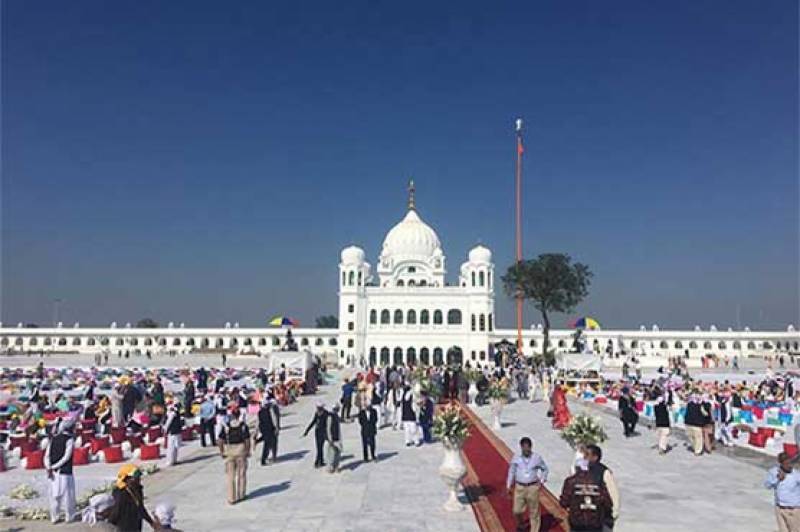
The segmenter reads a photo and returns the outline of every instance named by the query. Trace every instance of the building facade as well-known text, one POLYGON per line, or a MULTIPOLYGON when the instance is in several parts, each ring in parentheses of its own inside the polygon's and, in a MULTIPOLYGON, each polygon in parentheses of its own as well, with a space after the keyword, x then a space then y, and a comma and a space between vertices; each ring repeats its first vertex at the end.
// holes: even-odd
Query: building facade
MULTIPOLYGON (((504 341, 516 344, 516 330, 496 329, 494 308, 496 277, 491 250, 480 244, 468 251, 454 283, 446 280, 446 259, 437 233, 423 221, 416 207, 412 182, 406 215, 386 234, 374 271, 363 249, 352 245, 341 251, 338 273, 339 301, 339 329, 296 328, 291 331, 300 348, 338 361, 339 365, 368 364, 493 364, 492 345, 504 341)), ((115 322, 106 328, 63 327, 27 328, 20 323, 12 327, 0 325, 0 353, 173 352, 180 353, 224 351, 233 354, 266 354, 281 348, 285 330, 266 328, 243 328, 229 323, 220 328, 188 328, 181 324, 158 328, 118 327, 115 322)), ((696 366, 704 355, 748 357, 782 353, 800 353, 800 336, 791 324, 785 331, 719 331, 713 325, 707 330, 660 330, 657 326, 628 330, 604 330, 586 331, 583 338, 596 353, 632 351, 644 357, 645 365, 659 365, 666 357, 687 355, 696 366)), ((526 355, 542 352, 543 333, 539 326, 523 330, 523 349, 526 355)), ((573 330, 550 330, 551 347, 562 351, 571 348, 573 330)))

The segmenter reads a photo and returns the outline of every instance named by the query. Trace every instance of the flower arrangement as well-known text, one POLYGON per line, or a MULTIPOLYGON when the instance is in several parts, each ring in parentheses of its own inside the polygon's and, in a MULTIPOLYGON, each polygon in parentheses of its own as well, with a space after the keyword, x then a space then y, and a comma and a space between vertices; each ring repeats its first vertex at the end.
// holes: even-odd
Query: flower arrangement
POLYGON ((469 383, 477 383, 480 379, 482 375, 483 375, 481 371, 473 369, 468 369, 464 371, 464 376, 469 383))
POLYGON ((597 417, 593 417, 587 414, 579 413, 574 416, 569 424, 562 431, 561 436, 573 449, 581 444, 585 445, 602 443, 609 438, 605 430, 602 421, 597 417))
POLYGON ((149 476, 154 474, 158 472, 160 469, 158 465, 159 464, 151 464, 141 465, 140 469, 142 472, 143 476, 149 476))
POLYGON ((110 493, 114 487, 114 482, 109 482, 107 484, 95 487, 88 490, 84 493, 77 499, 76 504, 77 509, 81 510, 89 505, 89 502, 92 497, 99 494, 110 493))
POLYGON ((498 400, 504 402, 508 399, 509 389, 507 382, 495 380, 493 380, 490 384, 487 392, 487 396, 491 399, 498 400))
POLYGON ((421 391, 426 392, 431 399, 435 402, 437 402, 442 393, 441 392, 440 386, 435 383, 432 379, 426 378, 420 382, 421 391))
POLYGON ((461 407, 451 404, 440 409, 434 417, 433 424, 433 432, 434 436, 442 441, 445 446, 460 448, 469 434, 469 426, 468 422, 461 412, 461 407))
POLYGON ((47 508, 39 507, 28 508, 20 509, 16 510, 15 515, 18 519, 23 520, 39 521, 44 520, 50 520, 50 513, 47 508))
POLYGON ((9 497, 13 499, 22 500, 26 500, 33 499, 39 496, 39 493, 33 488, 29 485, 24 483, 19 485, 12 489, 9 493, 9 497))
POLYGON ((417 366, 411 372, 409 376, 411 382, 422 382, 428 378, 427 371, 425 367, 421 366, 417 366))

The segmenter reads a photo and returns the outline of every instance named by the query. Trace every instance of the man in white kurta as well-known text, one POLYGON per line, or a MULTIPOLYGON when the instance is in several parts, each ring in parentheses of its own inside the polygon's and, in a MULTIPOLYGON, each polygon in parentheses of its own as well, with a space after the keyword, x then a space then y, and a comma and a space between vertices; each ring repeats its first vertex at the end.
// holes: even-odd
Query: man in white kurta
POLYGON ((51 522, 58 523, 62 509, 64 510, 66 521, 70 522, 76 517, 76 502, 74 478, 72 472, 72 460, 75 440, 72 430, 75 421, 75 417, 67 417, 60 421, 56 433, 47 444, 44 459, 44 465, 47 472, 50 484, 50 504, 51 522))

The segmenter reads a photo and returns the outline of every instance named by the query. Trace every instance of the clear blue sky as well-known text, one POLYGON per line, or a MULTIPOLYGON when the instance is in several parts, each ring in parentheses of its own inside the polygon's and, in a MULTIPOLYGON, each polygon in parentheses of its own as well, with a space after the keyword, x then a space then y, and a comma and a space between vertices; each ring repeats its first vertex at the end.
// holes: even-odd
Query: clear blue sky
MULTIPOLYGON (((322 2, 316 3, 164 1, 113 2, 8 0, 2 3, 2 321, 50 323, 54 298, 62 298, 61 319, 86 325, 133 321, 145 316, 192 325, 259 324, 272 313, 287 313, 307 324, 317 315, 336 312, 338 251, 352 242, 363 246, 374 265, 385 232, 404 215, 406 179, 416 178, 420 213, 441 235, 452 281, 469 247, 480 240, 493 249, 499 271, 513 258, 513 118, 526 118, 525 253, 567 252, 596 272, 590 296, 577 313, 595 316, 607 327, 737 325, 737 305, 742 326, 783 329, 798 318, 798 6, 794 0, 560 2, 322 2)), ((498 325, 513 325, 512 305, 498 292, 498 325)))

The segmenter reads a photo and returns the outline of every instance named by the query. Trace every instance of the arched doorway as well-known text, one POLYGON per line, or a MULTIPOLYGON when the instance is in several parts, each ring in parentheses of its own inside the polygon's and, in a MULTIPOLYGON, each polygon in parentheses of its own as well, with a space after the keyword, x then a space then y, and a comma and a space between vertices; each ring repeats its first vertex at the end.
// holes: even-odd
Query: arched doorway
POLYGON ((409 366, 414 365, 416 365, 416 352, 415 348, 411 347, 410 346, 407 350, 406 355, 406 362, 409 366))
POLYGON ((436 366, 440 366, 444 364, 443 350, 442 349, 437 347, 438 348, 434 348, 433 355, 433 364, 436 366))
POLYGON ((383 367, 384 366, 388 365, 390 361, 390 353, 388 347, 383 347, 380 351, 380 363, 383 367))
POLYGON ((463 353, 460 347, 456 346, 453 346, 447 350, 447 364, 455 366, 462 366, 463 362, 463 353))
POLYGON ((420 351, 420 363, 423 365, 430 365, 430 357, 429 350, 427 347, 423 347, 420 351))
POLYGON ((393 357, 393 364, 397 366, 399 366, 403 364, 403 352, 402 348, 398 347, 397 346, 394 350, 393 357))
POLYGON ((369 351, 369 364, 372 368, 373 367, 377 365, 377 351, 375 347, 371 347, 369 351))

